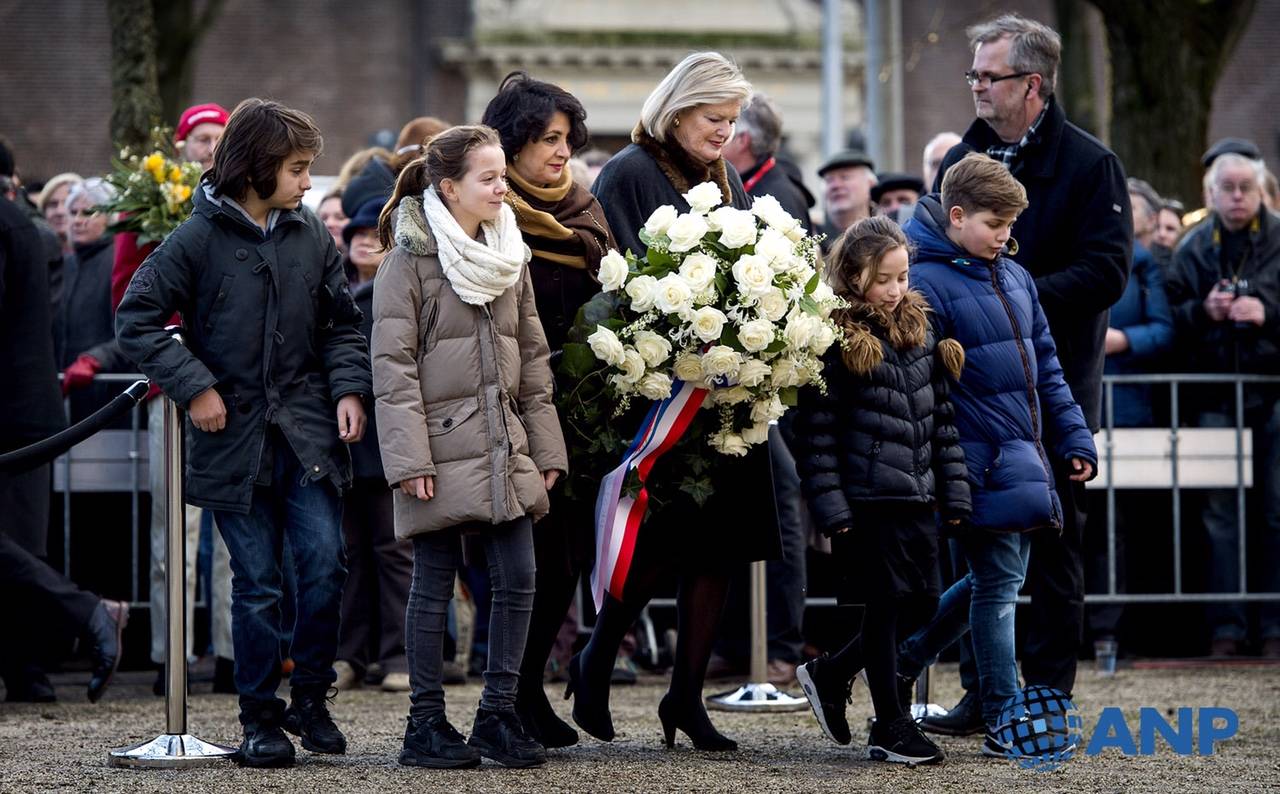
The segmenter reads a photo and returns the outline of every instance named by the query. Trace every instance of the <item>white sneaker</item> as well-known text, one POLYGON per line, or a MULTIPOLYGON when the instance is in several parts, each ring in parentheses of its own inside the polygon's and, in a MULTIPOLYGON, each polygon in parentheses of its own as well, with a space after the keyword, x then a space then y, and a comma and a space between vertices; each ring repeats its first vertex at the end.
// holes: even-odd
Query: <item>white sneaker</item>
POLYGON ((338 690, 343 691, 359 687, 360 683, 357 677, 354 667, 348 662, 344 660, 339 660, 334 663, 333 668, 336 678, 332 686, 338 690))

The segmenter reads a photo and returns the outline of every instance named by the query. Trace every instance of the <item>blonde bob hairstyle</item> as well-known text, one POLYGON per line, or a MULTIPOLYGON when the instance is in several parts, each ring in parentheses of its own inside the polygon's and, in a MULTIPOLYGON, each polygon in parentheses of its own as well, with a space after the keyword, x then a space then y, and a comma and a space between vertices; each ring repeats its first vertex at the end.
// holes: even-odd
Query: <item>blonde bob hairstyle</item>
POLYGON ((674 126, 677 114, 697 106, 735 101, 745 107, 752 97, 752 87, 735 64, 724 56, 716 52, 697 52, 687 56, 669 72, 647 98, 641 111, 641 123, 645 131, 659 142, 666 142, 674 126))

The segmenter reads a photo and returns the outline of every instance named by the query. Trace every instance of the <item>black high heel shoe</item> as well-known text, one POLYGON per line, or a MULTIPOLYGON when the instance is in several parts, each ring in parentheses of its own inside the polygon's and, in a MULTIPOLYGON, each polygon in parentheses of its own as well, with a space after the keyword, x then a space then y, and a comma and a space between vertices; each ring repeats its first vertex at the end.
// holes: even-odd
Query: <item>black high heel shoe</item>
POLYGON ((672 749, 675 745, 675 733, 678 729, 687 735, 696 749, 715 752, 729 752, 736 751, 738 747, 735 741, 719 733, 711 723, 705 710, 695 700, 693 708, 680 704, 669 692, 659 704, 658 713, 662 726, 666 746, 672 749))
POLYGON ((606 678, 604 695, 592 691, 590 684, 584 681, 581 672, 581 652, 572 658, 568 667, 569 681, 566 686, 565 699, 574 698, 572 713, 573 720, 582 730, 600 741, 610 742, 616 737, 607 703, 608 690, 606 678))

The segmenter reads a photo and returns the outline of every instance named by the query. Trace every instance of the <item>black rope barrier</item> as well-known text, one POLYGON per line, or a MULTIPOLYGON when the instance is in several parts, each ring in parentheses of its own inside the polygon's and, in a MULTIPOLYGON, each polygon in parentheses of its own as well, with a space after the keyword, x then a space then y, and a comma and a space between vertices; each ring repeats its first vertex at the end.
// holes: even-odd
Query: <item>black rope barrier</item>
POLYGON ((144 399, 150 387, 150 381, 143 379, 135 382, 105 405, 88 417, 56 434, 24 447, 0 455, 0 473, 13 474, 32 469, 55 458, 82 441, 93 435, 137 405, 144 399))

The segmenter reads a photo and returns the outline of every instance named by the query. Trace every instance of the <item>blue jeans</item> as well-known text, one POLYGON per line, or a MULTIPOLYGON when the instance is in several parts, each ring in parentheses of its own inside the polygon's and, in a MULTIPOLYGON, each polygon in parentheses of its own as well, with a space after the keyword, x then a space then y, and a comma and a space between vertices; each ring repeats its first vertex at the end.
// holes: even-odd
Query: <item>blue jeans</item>
MULTIPOLYGON (((533 602, 536 569, 531 518, 523 517, 500 525, 467 525, 464 529, 475 529, 484 546, 492 589, 485 682, 480 701, 481 709, 513 712, 533 602)), ((442 681, 443 641, 455 576, 462 563, 460 527, 424 533, 413 537, 414 566, 406 616, 406 646, 411 688, 410 715, 417 723, 444 712, 445 704, 442 681)))
MULTIPOLYGON (((1259 491, 1256 497, 1262 516, 1245 515, 1250 557, 1260 553, 1262 564, 1253 566, 1260 576, 1251 577, 1247 582, 1249 592, 1280 592, 1280 401, 1245 413, 1246 428, 1252 428, 1254 461, 1254 489, 1259 491)), ((1218 489, 1209 492, 1203 514, 1203 519, 1208 540, 1208 593, 1237 592, 1240 586, 1239 557, 1239 534, 1236 490, 1218 489)), ((1244 603, 1227 603, 1210 604, 1205 610, 1215 639, 1245 640, 1248 626, 1244 603)), ((1280 638, 1280 603, 1259 604, 1259 627, 1262 640, 1280 638)), ((1235 415, 1215 412, 1200 413, 1199 427, 1235 427, 1235 415)))
POLYGON ((1030 533, 999 533, 973 530, 963 534, 957 542, 970 570, 943 594, 933 620, 901 644, 899 667, 901 675, 913 677, 935 661, 940 653, 972 628, 972 636, 979 677, 979 692, 984 720, 991 728, 997 724, 1001 706, 1018 691, 1018 675, 1015 658, 1015 611, 1017 594, 1025 577, 1031 544, 1030 533))
POLYGON ((341 598, 346 572, 342 530, 342 501, 336 488, 327 481, 302 482, 303 470, 287 443, 275 448, 272 486, 256 486, 248 515, 219 510, 213 514, 229 552, 232 572, 232 632, 235 655, 235 681, 240 694, 241 718, 250 718, 279 702, 275 694, 281 679, 281 644, 285 631, 282 616, 284 545, 287 536, 296 578, 296 617, 292 632, 291 656, 295 665, 291 680, 292 689, 325 689, 336 679, 332 668, 337 651, 341 598))

